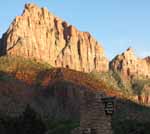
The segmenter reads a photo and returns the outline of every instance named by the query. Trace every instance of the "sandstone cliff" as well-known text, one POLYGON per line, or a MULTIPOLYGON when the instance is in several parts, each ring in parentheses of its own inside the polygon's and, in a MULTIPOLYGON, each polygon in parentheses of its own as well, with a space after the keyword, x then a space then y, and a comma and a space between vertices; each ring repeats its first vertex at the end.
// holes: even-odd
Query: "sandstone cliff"
POLYGON ((123 77, 124 78, 126 79, 131 78, 138 78, 136 77, 140 78, 141 77, 146 78, 150 78, 150 59, 149 57, 142 59, 141 59, 137 57, 136 56, 133 49, 132 48, 128 48, 125 52, 120 55, 117 55, 110 63, 110 69, 114 70, 115 71, 119 71, 123 77))
POLYGON ((146 57, 143 59, 146 60, 147 63, 150 64, 150 56, 146 57))
POLYGON ((108 61, 105 56, 104 51, 100 44, 87 32, 81 32, 77 30, 74 26, 70 25, 64 21, 59 18, 48 12, 48 10, 44 8, 40 8, 36 5, 32 4, 26 4, 23 12, 21 16, 17 16, 9 28, 7 32, 3 35, 2 39, 1 48, 1 55, 5 54, 17 56, 21 56, 41 61, 47 62, 55 67, 65 67, 76 70, 81 71, 89 72, 94 70, 99 71, 104 71, 104 72, 108 70, 108 61))

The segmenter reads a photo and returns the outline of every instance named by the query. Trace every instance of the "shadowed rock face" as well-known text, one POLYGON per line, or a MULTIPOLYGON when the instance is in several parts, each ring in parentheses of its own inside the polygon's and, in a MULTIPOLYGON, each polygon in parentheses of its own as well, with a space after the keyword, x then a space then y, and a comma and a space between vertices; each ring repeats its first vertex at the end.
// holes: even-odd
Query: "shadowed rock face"
POLYGON ((1 38, 0 41, 0 54, 1 56, 2 46, 1 48, 2 44, 1 46, 2 42, 1 44, 2 40, 1 38))
POLYGON ((144 59, 149 65, 150 63, 150 56, 146 57, 144 59))
POLYGON ((148 57, 147 57, 143 59, 138 58, 136 57, 134 52, 132 48, 128 48, 125 52, 120 55, 116 56, 110 63, 110 68, 113 70, 121 72, 122 76, 126 79, 136 77, 141 77, 150 78, 150 58, 148 57))
POLYGON ((17 16, 11 25, 6 33, 2 37, 3 42, 1 46, 3 46, 1 53, 5 54, 6 53, 9 55, 22 56, 26 58, 29 58, 50 63, 53 67, 65 67, 76 70, 81 71, 89 72, 94 70, 99 71, 108 71, 108 61, 105 56, 104 51, 100 44, 87 32, 81 32, 77 30, 74 26, 68 24, 64 21, 59 18, 48 12, 48 10, 44 8, 40 8, 33 4, 26 4, 23 12, 21 16, 17 16))

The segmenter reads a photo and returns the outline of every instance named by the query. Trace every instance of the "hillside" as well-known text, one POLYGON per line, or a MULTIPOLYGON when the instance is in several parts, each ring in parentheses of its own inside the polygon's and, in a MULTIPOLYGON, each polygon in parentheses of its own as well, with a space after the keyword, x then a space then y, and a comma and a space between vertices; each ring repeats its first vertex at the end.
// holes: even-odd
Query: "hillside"
MULTIPOLYGON (((29 103, 29 100, 32 102, 32 100, 35 96, 40 98, 44 95, 49 96, 51 96, 54 89, 58 90, 53 95, 57 98, 59 94, 63 97, 71 97, 70 94, 74 97, 79 94, 80 90, 84 89, 87 90, 91 90, 95 91, 98 90, 102 90, 108 94, 113 95, 118 94, 119 97, 121 94, 121 92, 116 92, 112 86, 113 86, 113 84, 109 86, 108 84, 106 87, 106 82, 102 80, 98 79, 92 74, 87 74, 82 72, 78 72, 76 71, 63 68, 54 68, 48 64, 25 59, 20 57, 5 56, 0 58, 0 73, 1 71, 0 79, 2 84, 1 84, 0 88, 2 92, 6 92, 6 95, 9 95, 12 91, 12 93, 16 93, 18 98, 20 98, 19 92, 26 92, 23 97, 28 100, 27 102, 29 103), (25 98, 30 96, 31 98, 30 100, 25 98), (31 95, 27 95, 25 95, 29 93, 31 95), (65 94, 66 92, 66 96, 63 96, 65 94)), ((15 94, 13 95, 12 96, 15 97, 15 94)), ((75 99, 74 102, 72 103, 75 103, 75 99)))
MULTIPOLYGON (((125 122, 127 121, 141 124, 149 122, 150 112, 149 108, 144 107, 137 104, 131 101, 129 96, 127 97, 122 91, 118 89, 116 90, 115 84, 110 83, 106 74, 98 74, 95 72, 89 74, 63 68, 54 68, 47 64, 29 60, 18 57, 10 57, 0 57, 0 69, 1 73, 0 78, 0 95, 1 97, 0 102, 1 104, 0 111, 14 116, 21 114, 24 110, 27 104, 29 104, 36 111, 42 115, 43 119, 50 120, 47 122, 49 125, 50 129, 54 129, 54 133, 61 131, 67 131, 63 134, 68 134, 68 131, 78 126, 79 122, 80 91, 84 90, 88 90, 93 92, 98 91, 102 91, 108 96, 116 96, 117 106, 116 113, 113 120, 114 124, 115 124, 114 129, 116 131, 120 131, 121 127, 125 127, 125 122), (70 127, 67 122, 73 123, 70 127), (122 121, 122 126, 117 125, 122 121), (64 125, 60 128, 57 126, 59 126, 64 125), (52 125, 57 124, 56 127, 52 125), (51 121, 50 125, 48 122, 51 121)), ((131 129, 129 126, 125 130, 127 131, 131 129)), ((112 76, 111 81, 115 81, 112 76)))

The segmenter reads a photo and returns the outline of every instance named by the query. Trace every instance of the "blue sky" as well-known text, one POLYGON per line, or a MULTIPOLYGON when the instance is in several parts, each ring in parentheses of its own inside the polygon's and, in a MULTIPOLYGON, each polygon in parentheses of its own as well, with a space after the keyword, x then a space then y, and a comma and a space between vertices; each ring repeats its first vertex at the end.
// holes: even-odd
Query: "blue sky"
POLYGON ((22 13, 25 3, 28 3, 32 2, 38 4, 36 5, 47 7, 49 11, 53 12, 55 15, 60 17, 76 27, 81 31, 87 31, 91 33, 98 41, 102 43, 102 45, 105 49, 106 54, 109 59, 113 58, 116 55, 124 51, 129 47, 133 47, 136 53, 139 57, 143 57, 149 55, 150 55, 150 0, 2 0, 0 6, 0 36, 5 32, 14 18, 22 13))

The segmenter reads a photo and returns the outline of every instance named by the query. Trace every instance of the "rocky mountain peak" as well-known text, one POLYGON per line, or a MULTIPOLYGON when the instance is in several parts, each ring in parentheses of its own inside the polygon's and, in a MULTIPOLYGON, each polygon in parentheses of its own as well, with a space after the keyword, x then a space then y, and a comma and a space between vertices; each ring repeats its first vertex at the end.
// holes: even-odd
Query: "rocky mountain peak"
POLYGON ((130 47, 125 51, 132 51, 133 53, 134 49, 131 47, 130 47))
POLYGON ((129 54, 135 55, 134 50, 134 49, 130 47, 123 53, 129 55, 127 54, 131 55, 129 54))
POLYGON ((29 10, 34 8, 39 9, 40 9, 36 4, 32 3, 29 3, 25 4, 25 9, 29 9, 29 10))
POLYGON ((134 58, 134 61, 137 57, 136 56, 133 48, 128 48, 124 53, 123 51, 122 56, 125 56, 123 57, 129 59, 133 60, 134 58))
POLYGON ((89 72, 94 70, 99 71, 108 71, 108 61, 104 53, 102 46, 87 32, 81 32, 71 25, 59 18, 55 16, 51 13, 45 8, 41 8, 34 4, 26 4, 23 12, 21 16, 17 16, 12 23, 7 32, 3 35, 2 39, 1 48, 1 55, 6 54, 16 56, 21 56, 27 58, 34 59, 38 61, 43 61, 48 63, 55 67, 65 67, 76 70, 81 71, 89 72))
POLYGON ((110 69, 114 70, 115 71, 120 72, 124 79, 125 77, 125 79, 132 78, 144 78, 142 77, 146 78, 150 78, 150 64, 148 64, 149 58, 141 59, 143 58, 138 58, 135 54, 133 49, 132 48, 128 48, 126 51, 119 55, 114 58, 110 63, 110 69))

